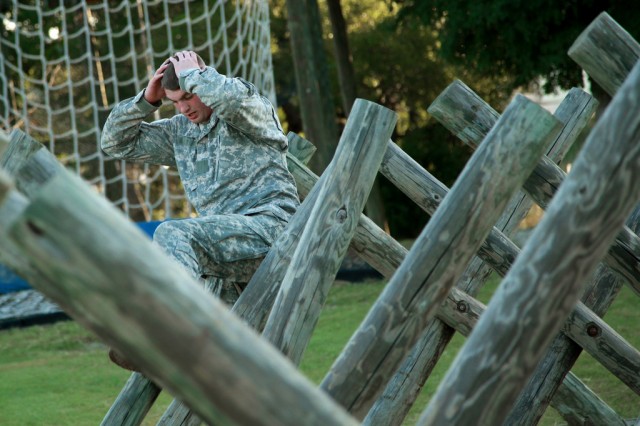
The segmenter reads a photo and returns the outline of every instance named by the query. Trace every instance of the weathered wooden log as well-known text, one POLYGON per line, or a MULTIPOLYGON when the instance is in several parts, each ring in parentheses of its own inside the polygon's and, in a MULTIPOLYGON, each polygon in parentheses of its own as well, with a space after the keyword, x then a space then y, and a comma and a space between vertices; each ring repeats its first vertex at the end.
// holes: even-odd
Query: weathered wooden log
POLYGON ((578 37, 568 51, 568 55, 586 71, 588 75, 602 87, 610 96, 614 96, 616 92, 640 57, 640 44, 606 12, 602 12, 578 37))
MULTIPOLYGON (((0 162, 3 157, 5 152, 8 148, 9 144, 9 137, 4 131, 0 130, 0 162)), ((2 167, 1 164, 0 167, 2 167)))
MULTIPOLYGON (((430 106, 428 111, 454 134, 470 146, 475 148, 480 140, 475 137, 483 130, 472 131, 466 126, 469 122, 463 118, 455 107, 460 104, 459 98, 468 103, 470 98, 477 96, 461 82, 457 81, 447 87, 430 106)), ((614 243, 605 256, 603 260, 606 264, 624 277, 631 288, 636 294, 640 295, 640 237, 625 226, 618 235, 614 243)), ((551 160, 544 155, 540 162, 523 185, 524 190, 529 194, 538 205, 545 209, 566 177, 565 173, 551 160)))
POLYGON ((6 149, 0 156, 0 167, 4 168, 9 174, 13 174, 17 170, 21 168, 26 160, 35 152, 43 148, 42 144, 36 141, 18 129, 15 129, 10 133, 8 142, 9 144, 6 149))
POLYGON ((372 381, 384 385, 417 340, 442 301, 489 233, 506 204, 530 172, 548 144, 559 130, 560 124, 552 115, 524 97, 518 95, 468 163, 454 186, 422 232, 404 261, 326 376, 321 385, 332 397, 358 416, 366 415, 352 402, 357 399, 367 408, 378 396, 380 386, 372 394, 361 396, 362 390, 372 381))
POLYGON ((206 422, 232 421, 249 424, 343 424, 353 423, 346 413, 298 372, 293 365, 201 287, 193 278, 150 242, 146 236, 107 201, 99 197, 78 178, 68 173, 60 173, 47 182, 9 231, 9 238, 43 275, 50 276, 66 298, 55 301, 67 307, 66 311, 82 324, 143 368, 146 374, 174 394, 183 398, 206 422), (251 409, 247 409, 246 400, 251 400, 251 409))
POLYGON ((563 403, 554 404, 554 406, 566 421, 571 425, 596 425, 619 426, 627 426, 630 424, 613 410, 582 382, 576 377, 571 375, 566 378, 563 387, 559 388, 557 397, 553 399, 563 403))
MULTIPOLYGON (((640 352, 617 333, 602 319, 582 303, 578 301, 562 327, 562 332, 580 347, 584 348, 590 355, 605 367, 636 393, 640 394, 640 352)), ((448 325, 467 336, 474 327, 477 321, 486 309, 484 305, 465 292, 454 288, 438 312, 438 317, 448 325)), ((564 377, 566 370, 560 378, 564 377)), ((370 424, 376 424, 373 420, 370 424)))
MULTIPOLYGON (((408 413, 444 349, 455 333, 454 329, 445 325, 437 318, 428 325, 424 334, 398 369, 380 397, 369 411, 364 421, 367 424, 399 425, 408 413)), ((597 107, 597 103, 592 96, 579 89, 571 89, 554 114, 564 125, 558 136, 547 149, 547 154, 555 163, 560 163, 565 153, 585 127, 597 107)), ((480 97, 473 97, 468 103, 456 104, 457 108, 464 111, 461 115, 475 124, 466 127, 471 131, 486 129, 485 134, 493 126, 499 117, 498 113, 485 102, 479 102, 480 97)), ((520 191, 511 201, 496 224, 497 229, 508 235, 512 233, 532 205, 531 199, 520 191)), ((488 278, 493 268, 476 255, 467 268, 455 287, 474 296, 488 278)), ((489 239, 481 248, 485 257, 493 257, 501 250, 491 243, 495 239, 489 239)), ((515 260, 515 253, 506 257, 515 260)), ((447 312, 447 308, 439 310, 438 318, 441 312, 447 312)))
MULTIPOLYGON (((590 25, 576 41, 568 53, 609 93, 613 96, 638 59, 640 48, 637 42, 608 15, 604 12, 590 25)), ((528 385, 520 395, 506 421, 509 425, 516 422, 521 425, 536 424, 544 412, 550 400, 553 406, 560 405, 566 408, 567 403, 558 398, 551 398, 560 381, 576 360, 581 351, 580 347, 563 335, 558 335, 550 347, 548 354, 539 364, 528 385)), ((605 268, 599 267, 596 276, 586 285, 583 301, 600 316, 604 314, 620 288, 621 281, 618 275, 605 268)), ((627 222, 627 226, 636 234, 640 225, 638 209, 627 222)), ((465 134, 482 134, 483 126, 475 126, 478 130, 465 129, 465 134)), ((626 383, 630 379, 625 371, 614 373, 626 383)), ((581 401, 580 406, 598 406, 585 401, 581 401)), ((610 363, 616 357, 607 357, 610 363)), ((564 396, 568 392, 564 390, 559 394, 564 396)), ((575 401, 580 396, 575 396, 570 400, 575 401)))
MULTIPOLYGON (((39 143, 18 129, 11 132, 9 148, 0 157, 0 163, 8 170, 12 172, 16 179, 16 185, 22 192, 14 192, 13 197, 23 197, 0 206, 0 210, 10 208, 15 209, 19 207, 20 213, 28 204, 28 199, 21 194, 32 195, 38 191, 43 184, 57 174, 64 171, 63 167, 52 154, 39 143)), ((117 425, 136 426, 140 424, 162 389, 139 373, 134 373, 129 379, 125 386, 101 423, 103 425, 117 425)), ((28 264, 20 265, 25 260, 22 256, 12 259, 5 258, 10 252, 9 247, 5 247, 0 254, 0 260, 4 264, 8 265, 29 282, 38 282, 41 289, 49 280, 41 276, 33 276, 38 273, 28 264)), ((11 217, 4 214, 5 223, 0 223, 0 228, 7 228, 8 224, 14 221, 17 214, 11 217)), ((53 287, 43 292, 48 295, 56 291, 53 287)))
POLYGON ((198 426, 202 423, 201 419, 184 404, 180 400, 174 399, 158 422, 156 426, 168 426, 172 425, 191 426, 198 426))
POLYGON ((490 304, 448 372, 420 420, 420 424, 466 424, 473 423, 500 424, 509 412, 510 407, 578 299, 582 282, 594 269, 597 263, 605 254, 623 223, 640 197, 640 188, 633 184, 640 173, 636 166, 640 160, 640 122, 636 119, 640 109, 640 65, 638 63, 591 133, 572 170, 511 269, 494 295, 490 304))
MULTIPOLYGON (((553 400, 553 405, 570 424, 621 425, 621 417, 603 401, 589 389, 573 374, 569 372, 562 383, 558 388, 553 400), (581 421, 571 422, 577 419, 590 419, 592 423, 581 421)), ((457 291, 451 291, 440 309, 439 318, 465 336, 469 335, 480 317, 486 309, 484 305, 463 292, 457 291)), ((513 410, 510 415, 514 422, 507 421, 503 424, 521 424, 518 418, 512 416, 513 410)), ((369 422, 365 420, 365 424, 378 424, 373 422, 369 422)))
MULTIPOLYGON (((553 393, 572 364, 579 353, 578 347, 564 336, 559 335, 549 353, 557 356, 555 370, 549 371, 552 360, 546 359, 540 363, 538 368, 540 372, 535 374, 531 379, 530 383, 517 401, 508 423, 529 424, 535 424, 543 413, 553 393), (566 353, 563 358, 558 357, 564 344, 566 353)), ((442 114, 443 117, 457 116, 457 123, 446 121, 445 126, 458 129, 459 133, 472 142, 486 132, 492 124, 491 119, 494 115, 493 111, 476 95, 469 89, 461 83, 454 83, 451 88, 441 94, 438 110, 450 109, 451 114, 442 114)), ((606 288, 618 277, 609 271, 604 271, 587 285, 587 289, 594 286, 595 282, 601 281, 601 288, 606 288)), ((585 120, 589 117, 596 105, 585 103, 585 112, 575 111, 585 120)), ((402 366, 413 375, 416 370, 414 365, 402 366)), ((580 126, 565 129, 575 134, 580 131, 580 126)), ((623 372, 619 372, 621 379, 629 376, 623 372)), ((472 290, 464 286, 460 287, 473 294, 472 290)), ((426 345, 427 349, 438 350, 430 345, 426 345)), ((558 113, 563 113, 561 104, 558 109, 558 113)), ((380 410, 378 415, 384 415, 384 411, 380 410)), ((594 295, 584 297, 593 299, 594 295)), ((425 365, 429 366, 428 361, 424 361, 425 365)), ((610 297, 614 297, 615 291, 610 297)), ((516 257, 512 254, 511 259, 516 257)))
MULTIPOLYGON (((592 395, 592 393, 584 393, 565 399, 566 394, 571 395, 571 390, 565 389, 565 383, 569 380, 577 380, 570 371, 582 351, 582 347, 577 343, 582 341, 566 332, 555 337, 543 358, 538 364, 526 386, 517 399, 505 422, 507 424, 514 421, 521 425, 537 425, 550 403, 554 407, 568 407, 575 401, 580 401, 580 406, 587 406, 600 407, 602 403, 583 401, 583 399, 592 395)), ((599 316, 603 315, 609 306, 604 307, 593 298, 613 300, 623 284, 623 279, 603 264, 599 264, 597 271, 586 285, 583 300, 589 308, 596 309, 599 316)), ((578 329, 575 324, 571 322, 572 314, 564 327, 575 328, 579 337, 587 333, 587 329, 578 329)), ((625 368, 615 375, 625 378, 630 377, 625 368)), ((612 353, 605 354, 597 350, 597 356, 618 357, 612 353)), ((598 322, 593 326, 599 328, 602 321, 598 317, 598 322)), ((636 376, 635 383, 639 380, 637 370, 631 374, 636 376)))
MULTIPOLYGON (((338 184, 351 184, 357 189, 357 194, 350 194, 343 189, 330 193, 342 195, 338 208, 344 208, 350 218, 360 216, 368 191, 361 192, 368 184, 357 183, 359 179, 367 179, 367 173, 372 180, 379 167, 389 137, 395 125, 395 117, 391 111, 360 99, 353 107, 357 115, 350 118, 351 123, 345 130, 333 162, 326 169, 321 180, 309 195, 309 189, 318 179, 299 160, 291 155, 288 156, 288 167, 294 176, 298 190, 304 201, 290 220, 287 229, 274 244, 240 297, 231 310, 252 327, 260 331, 263 329, 292 259, 302 238, 303 232, 313 212, 318 197, 323 188, 332 177, 338 180, 338 184), (349 179, 345 173, 333 174, 333 170, 350 170, 358 179, 349 179), (386 139, 377 139, 381 135, 387 134, 386 139), (373 133, 366 125, 375 127, 373 133), (357 212, 359 201, 363 204, 357 212)), ((358 221, 351 219, 347 224, 328 227, 330 220, 321 218, 318 223, 324 224, 323 243, 330 243, 326 231, 340 238, 342 243, 346 245, 343 253, 330 247, 321 248, 323 260, 334 255, 332 268, 324 265, 321 274, 315 274, 315 280, 325 280, 323 285, 329 287, 339 268, 354 230, 350 229, 350 234, 338 235, 340 227, 354 228, 358 221), (333 266, 337 267, 332 273, 333 266)), ((184 403, 175 400, 163 416, 163 424, 198 424, 199 418, 191 418, 191 413, 184 403)), ((288 135, 290 146, 314 146, 309 142, 295 135, 288 135)), ((311 325, 306 336, 297 340, 298 344, 295 348, 300 357, 313 328, 311 325)), ((303 150, 293 149, 293 153, 313 153, 310 149, 303 150)), ((312 281, 305 281, 305 286, 313 286, 312 281)), ((326 208, 332 204, 324 200, 323 204, 326 208)), ((318 300, 319 309, 325 300, 318 300)), ((293 359, 296 364, 300 360, 293 359)))
MULTIPOLYGON (((133 373, 127 384, 122 390, 107 413, 102 422, 103 425, 122 425, 122 416, 126 416, 127 426, 136 426, 141 424, 161 390, 158 386, 141 374, 133 373), (131 400, 136 401, 134 406, 131 406, 131 400)), ((197 425, 202 422, 198 416, 189 409, 182 401, 174 399, 164 413, 158 424, 165 425, 197 425)), ((287 160, 289 168, 306 168, 302 165, 307 163, 315 151, 313 144, 305 139, 298 137, 289 137, 289 149, 287 153, 287 160)), ((307 175, 296 175, 296 184, 299 193, 306 185, 304 179, 307 175)), ((265 319, 274 300, 264 307, 265 319)), ((235 305, 232 310, 241 315, 242 313, 235 310, 239 307, 235 305)), ((277 287, 273 298, 277 292, 277 287)))
POLYGON ((389 139, 398 120, 394 112, 376 104, 359 99, 354 104, 330 168, 331 172, 318 193, 318 197, 283 280, 277 297, 262 334, 297 365, 300 361, 310 339, 329 291, 349 246, 381 162, 389 139))
POLYGON ((155 384, 140 373, 133 373, 128 380, 118 396, 115 402, 111 407, 100 424, 103 426, 112 426, 117 425, 130 426, 139 425, 147 414, 161 391, 160 387, 155 384))

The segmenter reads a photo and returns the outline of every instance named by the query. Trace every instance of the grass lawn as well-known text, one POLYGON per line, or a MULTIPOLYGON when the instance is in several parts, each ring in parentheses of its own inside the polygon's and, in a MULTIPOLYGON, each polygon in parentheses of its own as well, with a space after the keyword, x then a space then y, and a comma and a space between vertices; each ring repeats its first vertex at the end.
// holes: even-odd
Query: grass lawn
MULTIPOLYGON (((67 321, 49 325, 0 331, 0 426, 45 425, 95 425, 99 423, 128 378, 129 373, 111 364, 106 355, 106 347, 74 322, 67 321)), ((301 370, 315 383, 320 382, 349 337, 356 328, 383 287, 383 281, 354 284, 338 282, 332 289, 313 337, 303 359, 301 370)), ((636 395, 587 355, 582 355, 572 371, 626 419, 640 416, 640 401, 636 395)), ((635 347, 640 347, 640 337, 636 331, 640 316, 637 297, 625 288, 605 319, 635 347)), ((464 341, 462 337, 457 334, 441 359, 405 422, 409 425, 414 424, 464 341)), ((163 392, 145 421, 144 425, 154 425, 172 398, 163 392)), ((551 408, 540 423, 544 425, 563 425, 562 420, 551 408)), ((493 282, 479 298, 484 301, 488 299, 497 282, 493 282)))

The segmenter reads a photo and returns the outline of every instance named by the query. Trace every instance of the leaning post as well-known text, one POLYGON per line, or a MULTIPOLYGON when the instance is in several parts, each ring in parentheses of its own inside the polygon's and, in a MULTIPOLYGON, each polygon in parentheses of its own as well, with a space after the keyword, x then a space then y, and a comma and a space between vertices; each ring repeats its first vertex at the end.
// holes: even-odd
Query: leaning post
POLYGON ((636 166, 640 160, 640 122, 636 119, 640 111, 640 62, 635 67, 623 86, 589 136, 570 174, 549 206, 545 215, 493 297, 490 304, 443 380, 420 420, 421 425, 482 423, 499 425, 504 421, 514 401, 580 296, 581 285, 607 251, 640 196, 640 187, 634 184, 640 176, 636 166))
POLYGON ((310 339, 331 286, 349 246, 381 162, 389 139, 398 119, 394 112, 376 104, 359 99, 354 104, 329 170, 330 174, 319 190, 318 196, 283 279, 271 313, 262 334, 297 365, 310 339))
POLYGON ((539 160, 545 148, 559 130, 560 124, 552 115, 520 94, 510 105, 479 149, 474 154, 450 191, 414 244, 409 253, 342 352, 320 386, 357 417, 363 417, 402 360, 419 338, 424 328, 487 236, 509 200, 539 160), (370 382, 382 384, 366 395, 361 395, 362 389, 368 387, 370 382), (359 398, 357 407, 353 402, 359 398))

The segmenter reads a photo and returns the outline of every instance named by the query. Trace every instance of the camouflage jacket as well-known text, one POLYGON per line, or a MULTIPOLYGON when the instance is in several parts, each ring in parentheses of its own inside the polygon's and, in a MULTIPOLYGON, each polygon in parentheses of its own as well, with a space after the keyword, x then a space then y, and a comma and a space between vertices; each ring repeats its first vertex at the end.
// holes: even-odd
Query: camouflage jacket
POLYGON ((208 67, 201 71, 196 69, 180 73, 181 90, 197 95, 203 102, 214 110, 209 122, 194 124, 181 114, 149 123, 142 120, 161 105, 151 105, 144 97, 144 91, 133 98, 121 102, 112 111, 103 129, 101 144, 104 151, 113 157, 177 167, 188 199, 201 217, 217 214, 245 214, 267 213, 287 221, 299 204, 295 183, 287 168, 286 155, 288 144, 272 104, 251 84, 239 78, 229 78, 220 74, 214 68, 208 67))

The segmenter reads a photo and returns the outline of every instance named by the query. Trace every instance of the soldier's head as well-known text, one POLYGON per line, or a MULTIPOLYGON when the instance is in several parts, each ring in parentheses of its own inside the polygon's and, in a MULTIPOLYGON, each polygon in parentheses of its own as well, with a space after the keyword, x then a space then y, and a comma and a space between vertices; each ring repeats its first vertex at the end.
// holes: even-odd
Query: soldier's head
MULTIPOLYGON (((168 64, 167 68, 164 70, 162 79, 161 80, 161 85, 164 89, 175 90, 180 90, 179 81, 179 77, 176 73, 175 68, 173 63, 167 60, 168 64)), ((197 56, 198 65, 203 69, 206 65, 203 60, 199 55, 195 55, 197 56)), ((172 56, 177 60, 177 55, 172 56)))
MULTIPOLYGON (((205 105, 197 95, 192 93, 188 93, 180 89, 179 80, 174 67, 173 63, 170 62, 164 72, 161 82, 162 87, 164 88, 166 97, 172 101, 178 112, 187 117, 192 122, 197 124, 205 122, 209 120, 213 111, 209 106, 205 105)), ((205 66, 204 62, 200 56, 198 56, 198 63, 201 67, 205 66)))

